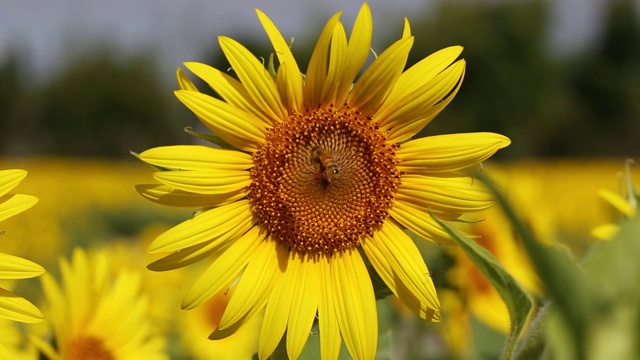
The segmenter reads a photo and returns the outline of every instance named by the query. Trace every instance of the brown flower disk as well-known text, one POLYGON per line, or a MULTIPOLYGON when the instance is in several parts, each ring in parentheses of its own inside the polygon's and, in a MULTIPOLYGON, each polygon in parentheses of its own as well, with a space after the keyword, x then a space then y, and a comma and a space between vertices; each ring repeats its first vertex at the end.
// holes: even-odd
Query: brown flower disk
POLYGON ((268 133, 266 141, 254 155, 254 166, 251 170, 252 181, 249 196, 258 223, 269 231, 272 237, 284 245, 303 253, 328 254, 353 248, 359 245, 363 236, 372 234, 375 228, 380 226, 387 217, 400 181, 400 172, 396 169, 397 161, 394 150, 398 146, 386 144, 386 137, 372 117, 364 115, 346 106, 340 109, 333 107, 310 109, 290 115, 289 119, 279 124, 268 133), (325 155, 335 162, 339 171, 337 175, 329 175, 313 149, 321 146, 325 155))

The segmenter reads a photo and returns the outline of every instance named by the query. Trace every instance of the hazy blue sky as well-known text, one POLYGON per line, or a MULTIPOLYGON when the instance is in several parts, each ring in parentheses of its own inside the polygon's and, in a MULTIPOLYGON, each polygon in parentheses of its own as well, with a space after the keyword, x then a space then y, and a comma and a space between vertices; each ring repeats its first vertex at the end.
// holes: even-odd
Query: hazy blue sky
MULTIPOLYGON (((211 41, 211 46, 215 45, 217 35, 224 34, 228 35, 261 30, 253 9, 257 7, 266 12, 286 36, 307 36, 306 24, 312 24, 312 29, 318 29, 329 16, 339 10, 344 10, 343 20, 349 28, 362 1, 274 0, 264 1, 252 0, 187 0, 183 1, 167 0, 0 0, 0 57, 10 44, 18 44, 30 54, 34 66, 42 71, 55 64, 70 39, 108 38, 128 48, 153 43, 163 59, 163 66, 173 69, 183 61, 197 59, 198 54, 203 48, 203 42, 211 41)), ((598 7, 604 0, 551 0, 554 5, 553 39, 557 49, 570 49, 581 46, 598 32, 599 16, 598 7)), ((424 11, 436 2, 428 0, 369 0, 373 14, 378 36, 385 30, 380 24, 391 25, 400 30, 403 16, 407 16, 411 20, 412 14, 418 10, 424 11)))

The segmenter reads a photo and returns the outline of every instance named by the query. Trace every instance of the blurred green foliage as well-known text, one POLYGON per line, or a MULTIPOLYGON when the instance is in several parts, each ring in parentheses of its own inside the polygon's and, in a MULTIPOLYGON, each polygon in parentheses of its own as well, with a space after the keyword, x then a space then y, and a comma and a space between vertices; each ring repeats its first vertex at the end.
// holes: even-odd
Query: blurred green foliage
MULTIPOLYGON (((551 0, 528 0, 524 1, 441 1, 423 12, 408 14, 416 40, 409 59, 409 65, 441 48, 452 45, 464 45, 463 57, 467 60, 467 71, 463 86, 453 103, 421 135, 456 132, 491 131, 505 134, 513 140, 511 148, 497 157, 596 156, 638 157, 640 149, 632 137, 640 131, 640 22, 633 0, 612 0, 604 4, 605 18, 601 35, 583 52, 560 56, 551 53, 549 20, 551 0)), ((0 149, 5 155, 64 155, 126 157, 129 150, 139 151, 148 147, 186 142, 182 128, 197 124, 172 96, 171 74, 157 74, 158 61, 153 53, 142 51, 124 56, 118 48, 100 43, 84 50, 82 57, 70 52, 62 65, 39 83, 28 82, 29 67, 24 54, 16 51, 0 60, 0 149)), ((304 70, 319 30, 323 24, 319 21, 305 34, 284 34, 285 38, 297 36, 292 48, 304 70)), ((374 38, 374 48, 378 53, 384 48, 376 44, 391 42, 398 38, 400 24, 377 24, 374 38), (384 31, 384 26, 392 26, 398 31, 384 31)), ((264 34, 238 39, 257 55, 267 60, 271 50, 264 34)), ((229 69, 219 48, 203 43, 204 62, 221 69, 229 69)), ((207 88, 198 82, 201 91, 207 88)))

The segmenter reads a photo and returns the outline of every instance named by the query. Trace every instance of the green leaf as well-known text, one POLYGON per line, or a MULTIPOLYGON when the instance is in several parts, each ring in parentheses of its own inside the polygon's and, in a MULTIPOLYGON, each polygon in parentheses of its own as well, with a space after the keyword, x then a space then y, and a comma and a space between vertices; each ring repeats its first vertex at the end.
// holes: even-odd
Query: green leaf
POLYGON ((233 149, 234 147, 230 145, 219 137, 214 135, 201 133, 194 131, 192 127, 189 126, 184 128, 184 131, 190 135, 191 135, 195 137, 212 143, 221 147, 221 148, 228 149, 233 149))
POLYGON ((432 214, 432 216, 438 224, 444 228, 452 237, 454 241, 465 253, 481 272, 489 281, 497 291, 504 301, 508 310, 511 320, 511 330, 503 354, 503 358, 508 359, 512 358, 512 354, 517 340, 523 330, 532 307, 532 302, 529 296, 509 273, 504 268, 489 251, 440 220, 432 214))

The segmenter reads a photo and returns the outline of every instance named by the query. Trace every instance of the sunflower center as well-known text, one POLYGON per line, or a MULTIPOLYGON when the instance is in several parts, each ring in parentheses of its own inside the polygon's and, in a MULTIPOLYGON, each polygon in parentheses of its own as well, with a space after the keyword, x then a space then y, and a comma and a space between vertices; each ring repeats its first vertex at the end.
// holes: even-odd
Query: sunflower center
POLYGON ((353 248, 359 245, 362 237, 373 233, 374 229, 382 224, 387 217, 400 181, 400 172, 396 169, 395 145, 386 144, 386 137, 373 119, 345 106, 340 109, 333 107, 306 110, 300 113, 295 113, 272 129, 268 135, 266 141, 254 155, 254 166, 251 171, 252 180, 250 198, 257 221, 268 230, 271 236, 284 245, 304 253, 319 253, 328 254, 353 248))
POLYGON ((70 341, 67 345, 68 360, 114 360, 115 358, 113 353, 105 347, 102 340, 92 336, 80 336, 70 341))

